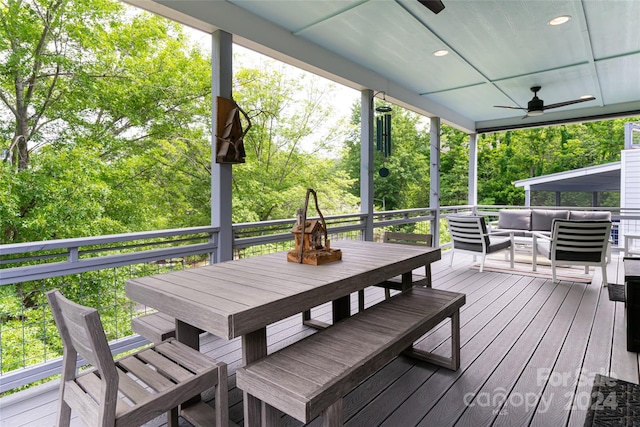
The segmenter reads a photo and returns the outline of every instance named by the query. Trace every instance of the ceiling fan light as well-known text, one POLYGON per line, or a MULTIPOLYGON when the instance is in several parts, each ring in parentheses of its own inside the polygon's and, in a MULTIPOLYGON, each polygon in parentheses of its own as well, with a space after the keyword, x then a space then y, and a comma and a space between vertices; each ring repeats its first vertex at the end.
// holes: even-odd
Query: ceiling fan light
POLYGON ((571 15, 561 15, 563 16, 559 16, 552 19, 548 22, 548 25, 555 26, 561 25, 566 23, 571 19, 571 15))
POLYGON ((530 116, 540 116, 544 114, 544 111, 542 110, 530 110, 532 111, 528 111, 527 115, 530 116))

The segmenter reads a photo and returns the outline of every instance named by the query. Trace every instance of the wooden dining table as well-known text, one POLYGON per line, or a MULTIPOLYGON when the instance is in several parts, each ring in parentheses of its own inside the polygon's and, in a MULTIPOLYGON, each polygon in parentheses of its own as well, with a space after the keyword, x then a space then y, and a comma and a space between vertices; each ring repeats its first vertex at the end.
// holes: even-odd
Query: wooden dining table
MULTIPOLYGON (((401 276, 403 290, 412 287, 412 271, 442 258, 440 249, 421 246, 350 240, 332 241, 332 247, 342 250, 342 260, 320 265, 301 264, 287 261, 286 252, 274 253, 128 280, 126 284, 126 294, 131 299, 176 318, 177 339, 199 350, 199 333, 204 330, 224 339, 241 338, 243 365, 267 356, 267 326, 273 323, 330 301, 333 303, 333 322, 350 316, 350 294, 397 276, 401 276)), ((244 414, 246 426, 260 426, 260 401, 244 394, 244 414)))

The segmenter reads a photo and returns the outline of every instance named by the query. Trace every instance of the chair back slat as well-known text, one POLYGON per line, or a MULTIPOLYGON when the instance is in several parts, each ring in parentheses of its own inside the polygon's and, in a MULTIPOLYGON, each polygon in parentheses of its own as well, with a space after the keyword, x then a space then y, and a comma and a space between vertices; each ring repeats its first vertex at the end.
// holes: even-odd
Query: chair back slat
POLYGON ((591 261, 599 259, 604 259, 609 241, 610 237, 611 221, 595 221, 553 220, 552 237, 553 246, 551 250, 555 249, 557 259, 568 259, 576 261, 591 261))
POLYGON ((451 216, 447 218, 452 239, 455 248, 456 242, 481 245, 489 245, 486 227, 486 223, 484 221, 484 217, 476 216, 451 216))
POLYGON ((65 347, 72 348, 91 365, 98 369, 103 379, 116 379, 117 385, 117 373, 99 315, 96 309, 77 304, 67 299, 58 290, 47 292, 47 296, 56 323, 65 347))

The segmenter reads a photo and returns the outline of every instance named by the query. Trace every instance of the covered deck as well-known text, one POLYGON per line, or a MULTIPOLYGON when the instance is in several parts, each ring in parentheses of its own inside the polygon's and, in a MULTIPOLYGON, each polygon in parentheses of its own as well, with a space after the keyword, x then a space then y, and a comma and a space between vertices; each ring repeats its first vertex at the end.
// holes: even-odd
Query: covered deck
MULTIPOLYGON (((461 311, 461 368, 454 372, 402 356, 392 361, 345 397, 345 426, 411 426, 426 425, 449 426, 505 425, 516 426, 532 425, 583 426, 589 405, 593 376, 601 374, 635 383, 639 382, 638 354, 626 351, 625 303, 609 301, 607 288, 601 287, 601 274, 596 268, 591 284, 567 281, 552 282, 550 278, 487 271, 478 274, 471 256, 456 255, 454 266, 449 267, 450 254, 445 251, 443 259, 432 265, 433 287, 465 293, 468 301, 461 311)), ((54 426, 57 406, 57 380, 4 398, 0 402, 1 426, 54 426)), ((230 420, 242 424, 242 392, 235 387, 235 371, 241 364, 241 347, 238 339, 228 341, 206 334, 202 338, 202 351, 229 364, 230 380, 230 420)), ((269 353, 315 332, 301 324, 301 316, 294 316, 268 327, 269 353)), ((425 349, 448 352, 448 324, 442 324, 426 335, 421 344, 425 349)), ((624 283, 623 257, 614 255, 607 271, 610 283, 624 283)), ((383 299, 383 289, 367 287, 366 304, 374 304, 383 299)), ((313 310, 313 318, 330 320, 331 305, 326 304, 313 310)), ((162 416, 147 425, 162 426, 167 424, 162 416)), ((295 420, 286 416, 284 425, 301 425, 295 420)), ((352 295, 352 312, 357 311, 357 295, 352 295)), ((319 425, 317 418, 308 425, 319 425)))

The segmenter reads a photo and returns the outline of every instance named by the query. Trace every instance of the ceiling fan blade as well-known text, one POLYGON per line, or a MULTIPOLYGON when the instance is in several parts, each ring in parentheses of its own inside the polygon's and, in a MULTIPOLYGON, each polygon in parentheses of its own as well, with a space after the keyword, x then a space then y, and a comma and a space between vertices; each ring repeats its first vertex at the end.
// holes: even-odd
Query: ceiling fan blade
POLYGON ((527 110, 527 108, 520 107, 514 106, 506 106, 494 105, 494 107, 499 108, 506 108, 510 109, 527 110))
POLYGON ((561 107, 565 106, 579 103, 593 100, 597 99, 596 98, 592 96, 590 97, 577 99, 575 100, 568 101, 552 104, 544 106, 543 109, 544 110, 561 107))
POLYGON ((419 2, 430 10, 435 14, 437 14, 442 11, 445 7, 441 0, 418 0, 419 2))

